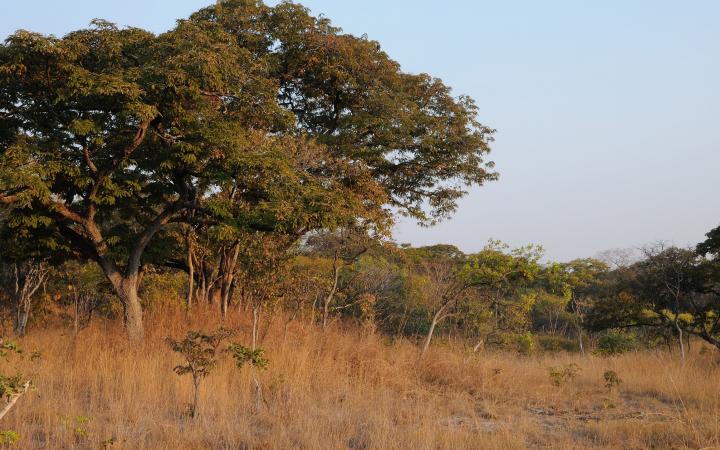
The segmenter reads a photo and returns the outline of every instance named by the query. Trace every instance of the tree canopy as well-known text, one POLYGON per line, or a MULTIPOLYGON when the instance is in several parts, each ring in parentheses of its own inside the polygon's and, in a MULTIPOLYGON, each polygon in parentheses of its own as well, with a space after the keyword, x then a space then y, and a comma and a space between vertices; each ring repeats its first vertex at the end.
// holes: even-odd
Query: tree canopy
POLYGON ((168 249, 161 236, 175 223, 190 223, 231 233, 254 232, 302 236, 307 231, 362 224, 381 233, 389 227, 391 208, 429 224, 452 213, 466 186, 496 179, 492 163, 485 160, 494 131, 476 121, 477 108, 470 98, 452 96, 450 88, 431 76, 407 74, 374 41, 349 35, 298 5, 286 2, 272 8, 258 1, 226 0, 201 10, 160 36, 137 28, 122 29, 98 19, 90 27, 58 38, 25 31, 15 32, 0 47, 0 204, 10 208, 4 221, 18 236, 42 242, 48 250, 97 261, 121 299, 130 335, 142 336, 142 311, 137 293, 142 266, 161 259, 168 249))

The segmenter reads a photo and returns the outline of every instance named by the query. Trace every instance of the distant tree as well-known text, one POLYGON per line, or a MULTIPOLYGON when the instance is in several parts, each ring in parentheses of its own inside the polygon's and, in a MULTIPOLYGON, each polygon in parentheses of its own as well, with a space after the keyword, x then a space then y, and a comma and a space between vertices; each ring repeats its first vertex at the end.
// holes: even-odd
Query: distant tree
POLYGON ((505 298, 526 281, 533 278, 539 269, 538 260, 541 254, 541 248, 534 246, 511 249, 505 244, 492 240, 481 252, 471 255, 465 255, 454 246, 440 245, 406 250, 415 261, 415 270, 427 278, 427 286, 423 288, 426 293, 431 313, 431 322, 420 354, 426 353, 438 324, 447 318, 454 317, 469 303, 484 302, 490 310, 497 330, 502 326, 501 321, 512 322, 514 316, 526 321, 529 311, 515 311, 512 305, 504 305, 505 298), (508 306, 502 312, 503 306, 508 306))
MULTIPOLYGON (((585 317, 592 305, 593 299, 593 290, 602 276, 608 269, 607 264, 597 259, 590 258, 586 259, 578 259, 565 263, 552 263, 545 267, 540 278, 545 289, 550 293, 566 300, 565 308, 570 314, 569 318, 575 330, 580 351, 584 354, 583 331, 585 317)), ((618 266, 622 267, 620 262, 618 266)))
POLYGON ((720 225, 706 234, 706 240, 697 245, 696 251, 701 255, 711 255, 717 258, 720 257, 720 225))
POLYGON ((643 249, 644 259, 627 268, 609 273, 604 290, 590 313, 588 324, 594 330, 637 327, 666 328, 677 336, 681 354, 684 359, 685 347, 682 339, 684 334, 696 336, 720 349, 720 296, 717 290, 717 272, 713 262, 700 257, 694 250, 666 246, 660 243, 643 249))

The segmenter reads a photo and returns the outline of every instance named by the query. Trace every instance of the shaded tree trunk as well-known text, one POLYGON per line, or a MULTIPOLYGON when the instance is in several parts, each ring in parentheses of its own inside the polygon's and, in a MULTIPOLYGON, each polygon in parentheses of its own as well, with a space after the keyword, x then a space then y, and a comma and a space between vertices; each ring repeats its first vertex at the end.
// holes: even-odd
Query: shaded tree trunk
POLYGON ((144 330, 142 316, 142 307, 138 293, 139 275, 138 269, 126 274, 121 273, 116 266, 108 261, 102 260, 101 265, 106 276, 111 283, 122 304, 124 313, 124 323, 130 340, 136 342, 142 340, 144 336, 144 330))
POLYGON ((185 236, 187 251, 188 279, 188 283, 186 301, 186 307, 189 313, 192 309, 193 300, 194 294, 194 250, 191 233, 188 231, 185 236))
POLYGON ((25 333, 32 306, 32 299, 37 291, 45 282, 48 272, 48 270, 43 262, 27 261, 23 263, 16 263, 13 265, 14 285, 14 292, 16 313, 14 330, 15 336, 23 336, 25 333))
POLYGON ((339 280, 339 273, 340 269, 338 263, 338 252, 336 251, 334 256, 333 263, 333 283, 329 292, 325 299, 323 306, 323 321, 322 326, 323 330, 326 329, 329 316, 330 309, 334 296, 337 291, 339 280))

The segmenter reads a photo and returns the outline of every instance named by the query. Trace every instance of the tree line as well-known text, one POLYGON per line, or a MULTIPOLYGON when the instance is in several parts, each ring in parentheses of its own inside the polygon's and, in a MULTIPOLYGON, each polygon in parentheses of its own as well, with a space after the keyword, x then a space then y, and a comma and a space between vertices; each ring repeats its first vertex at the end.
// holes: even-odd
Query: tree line
POLYGON ((685 353, 690 335, 719 348, 719 228, 709 232, 707 241, 688 249, 656 244, 629 255, 618 252, 562 263, 544 262, 541 246, 513 247, 491 240, 481 251, 467 254, 448 244, 418 248, 394 243, 389 236, 394 217, 401 213, 429 226, 451 215, 468 188, 496 180, 498 175, 488 156, 495 131, 478 121, 475 101, 455 94, 437 77, 403 72, 375 40, 349 35, 301 6, 284 1, 273 8, 255 0, 223 0, 179 21, 171 31, 157 35, 138 28, 121 28, 101 20, 61 38, 21 30, 10 36, 0 48, 0 297, 18 335, 30 324, 61 317, 79 331, 96 316, 123 320, 131 340, 143 337, 143 312, 148 308, 214 308, 219 315, 246 314, 252 319, 253 350, 274 320, 301 321, 325 328, 336 322, 354 322, 371 333, 416 339, 424 355, 437 337, 460 340, 476 351, 482 347, 584 351, 591 347, 611 352, 635 345, 670 345, 685 353))

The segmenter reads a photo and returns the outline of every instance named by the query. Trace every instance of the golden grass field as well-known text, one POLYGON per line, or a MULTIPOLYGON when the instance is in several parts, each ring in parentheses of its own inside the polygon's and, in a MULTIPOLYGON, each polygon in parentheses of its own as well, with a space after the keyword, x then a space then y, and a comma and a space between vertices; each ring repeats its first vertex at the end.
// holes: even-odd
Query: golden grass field
MULTIPOLYGON (((418 346, 408 341, 388 342, 381 337, 364 335, 360 329, 331 329, 324 332, 313 326, 292 322, 286 335, 279 319, 262 344, 271 363, 259 376, 265 402, 257 402, 250 368, 236 369, 231 360, 224 360, 203 384, 200 416, 194 420, 184 415, 192 395, 190 376, 177 376, 171 369, 181 361, 164 343, 165 336, 181 337, 190 328, 211 330, 219 323, 209 315, 199 314, 189 323, 182 315, 157 313, 147 316, 146 342, 137 348, 127 343, 118 324, 97 322, 76 337, 60 328, 34 329, 19 342, 25 354, 4 364, 8 371, 18 369, 32 378, 35 389, 22 397, 0 425, 3 430, 16 430, 22 438, 13 448, 76 449, 243 449, 247 448, 310 449, 369 449, 660 448, 720 448, 720 357, 713 352, 700 352, 698 343, 683 367, 676 354, 640 352, 607 359, 594 356, 564 355, 527 357, 493 352, 472 353, 438 339, 424 361, 418 361, 418 346), (551 381, 548 367, 564 367, 574 362, 580 368, 577 378, 557 387, 551 381), (613 369, 623 382, 609 393, 602 374, 613 369), (32 351, 42 351, 42 358, 30 359, 32 351)), ((236 340, 246 340, 250 329, 240 320, 225 324, 241 331, 236 340)))

